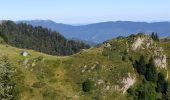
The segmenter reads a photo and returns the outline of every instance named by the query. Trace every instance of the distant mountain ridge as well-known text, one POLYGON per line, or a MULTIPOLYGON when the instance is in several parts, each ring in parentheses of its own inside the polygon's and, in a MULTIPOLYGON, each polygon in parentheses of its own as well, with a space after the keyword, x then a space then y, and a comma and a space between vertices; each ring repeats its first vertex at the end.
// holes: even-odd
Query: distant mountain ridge
POLYGON ((123 21, 119 21, 111 22, 113 21, 97 23, 92 24, 82 25, 76 26, 59 23, 49 20, 32 20, 28 21, 24 20, 26 21, 18 21, 17 23, 23 22, 24 23, 30 24, 34 26, 40 26, 44 27, 49 28, 56 31, 61 33, 63 35, 68 38, 77 38, 83 40, 94 42, 102 42, 108 39, 119 36, 127 36, 134 33, 143 32, 149 33, 153 32, 157 32, 161 37, 170 36, 170 22, 154 22, 150 23, 146 22, 141 22, 123 21))

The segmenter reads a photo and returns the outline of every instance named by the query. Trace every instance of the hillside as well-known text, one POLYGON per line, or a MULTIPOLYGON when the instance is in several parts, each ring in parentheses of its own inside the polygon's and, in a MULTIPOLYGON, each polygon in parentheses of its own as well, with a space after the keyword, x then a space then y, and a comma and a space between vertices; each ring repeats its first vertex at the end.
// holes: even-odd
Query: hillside
MULTIPOLYGON (((164 92, 165 89, 158 91, 161 89, 162 83, 159 87, 159 77, 154 81, 151 79, 156 77, 149 78, 152 76, 145 77, 148 75, 152 74, 156 75, 161 72, 165 77, 167 79, 161 78, 163 82, 170 81, 169 77, 170 69, 169 61, 170 53, 169 49, 170 47, 170 38, 162 39, 159 41, 155 41, 151 38, 143 34, 136 35, 132 35, 127 37, 121 37, 112 39, 105 42, 97 47, 85 50, 81 50, 80 52, 70 56, 54 56, 48 55, 30 50, 19 49, 8 45, 4 43, 1 38, 0 51, 1 66, 6 66, 1 64, 9 62, 9 63, 15 70, 11 79, 6 82, 12 83, 11 93, 16 99, 20 98, 22 100, 114 100, 131 100, 137 98, 139 99, 141 95, 145 100, 155 100, 158 98, 168 98, 169 94, 169 89, 164 92), (139 68, 145 68, 145 63, 148 66, 152 66, 147 68, 146 75, 138 72, 145 70, 138 70, 138 65, 144 64, 144 66, 139 68), (23 51, 29 52, 29 55, 25 57, 19 54, 23 51), (153 58, 154 65, 150 65, 149 59, 153 58), (141 63, 141 54, 145 57, 144 61, 141 63), (158 88, 156 92, 155 88, 158 88), (147 72, 152 72, 148 74, 147 72)), ((11 84, 7 84, 10 86, 11 84)))
POLYGON ((4 38, 7 43, 13 46, 20 48, 31 49, 41 52, 53 55, 70 55, 78 52, 82 49, 85 49, 90 47, 90 46, 81 41, 69 40, 67 39, 59 33, 55 31, 52 31, 46 28, 43 28, 39 26, 37 27, 33 27, 33 26, 21 23, 19 24, 15 24, 14 22, 10 21, 3 21, 0 25, 0 35, 4 38))
POLYGON ((123 36, 127 36, 134 33, 141 32, 151 33, 152 32, 156 32, 158 33, 160 37, 165 37, 170 35, 170 23, 168 22, 154 22, 150 23, 144 22, 137 22, 125 21, 107 22, 96 23, 92 24, 84 25, 80 25, 76 26, 59 23, 49 20, 34 20, 30 21, 20 21, 16 23, 22 22, 33 25, 34 26, 41 26, 46 27, 59 32, 67 38, 77 38, 83 40, 85 39, 86 41, 97 42, 97 43, 105 41, 114 37, 123 36))

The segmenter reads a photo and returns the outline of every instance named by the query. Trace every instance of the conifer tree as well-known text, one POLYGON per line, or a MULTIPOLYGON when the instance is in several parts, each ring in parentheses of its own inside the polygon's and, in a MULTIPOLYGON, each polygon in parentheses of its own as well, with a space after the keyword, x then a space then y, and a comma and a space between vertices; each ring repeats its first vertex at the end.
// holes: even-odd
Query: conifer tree
POLYGON ((154 64, 153 58, 152 57, 149 61, 149 64, 146 65, 146 76, 145 74, 146 80, 154 82, 156 82, 157 78, 157 73, 156 68, 154 64))
POLYGON ((137 72, 142 75, 145 75, 146 71, 146 66, 145 59, 143 55, 141 55, 139 61, 137 65, 137 72))

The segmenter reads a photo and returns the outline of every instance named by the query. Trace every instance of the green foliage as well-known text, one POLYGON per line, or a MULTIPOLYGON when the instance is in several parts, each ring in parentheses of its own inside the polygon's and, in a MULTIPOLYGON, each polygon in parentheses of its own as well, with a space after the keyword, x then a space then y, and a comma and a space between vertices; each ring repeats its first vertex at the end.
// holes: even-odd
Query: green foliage
POLYGON ((137 72, 141 75, 145 75, 146 71, 146 66, 145 59, 143 55, 141 55, 139 61, 136 60, 134 64, 133 65, 135 69, 136 67, 137 72))
POLYGON ((141 55, 139 61, 136 60, 134 64, 133 63, 134 69, 135 67, 137 71, 140 75, 144 75, 147 81, 149 81, 156 82, 157 78, 157 73, 156 68, 153 61, 153 58, 150 58, 148 65, 145 61, 145 59, 143 55, 141 55))
POLYGON ((136 90, 135 89, 135 93, 134 100, 157 100, 157 94, 155 90, 155 88, 152 84, 152 83, 147 82, 147 83, 140 84, 136 90))
POLYGON ((136 100, 154 100, 158 99, 157 96, 158 93, 162 93, 162 99, 164 100, 168 100, 165 98, 168 98, 167 92, 168 88, 168 83, 165 79, 164 75, 161 73, 157 73, 156 67, 155 67, 154 63, 153 58, 150 58, 149 63, 146 63, 145 60, 144 56, 141 56, 138 62, 137 59, 133 65, 134 67, 137 71, 139 75, 143 75, 144 77, 143 82, 139 84, 139 85, 136 90, 129 89, 128 92, 131 96, 132 94, 135 99, 136 100))
POLYGON ((0 97, 1 99, 10 100, 15 98, 13 94, 13 92, 14 86, 12 82, 11 84, 11 80, 14 74, 14 70, 13 70, 11 65, 8 61, 8 58, 4 56, 4 58, 3 56, 0 60, 0 97))
POLYGON ((93 86, 93 82, 91 80, 87 79, 86 81, 82 83, 82 88, 84 92, 88 92, 92 90, 93 86))
POLYGON ((128 89, 127 92, 132 96, 136 95, 135 94, 135 91, 132 87, 128 89))
POLYGON ((128 58, 128 54, 127 50, 124 50, 122 58, 122 61, 126 61, 127 56, 128 58))
POLYGON ((152 32, 151 37, 154 41, 159 41, 159 37, 157 33, 152 32))
POLYGON ((13 84, 12 95, 19 98, 23 99, 36 100, 40 99, 47 100, 64 100, 73 99, 88 100, 99 99, 104 100, 104 99, 108 100, 113 98, 116 100, 128 100, 132 98, 139 100, 156 100, 161 97, 165 99, 168 97, 168 91, 161 92, 157 92, 155 88, 157 88, 157 83, 160 83, 159 87, 164 91, 168 84, 164 84, 164 86, 161 86, 162 83, 157 80, 158 75, 157 74, 156 69, 153 63, 153 59, 150 59, 150 61, 146 61, 146 56, 140 57, 140 59, 136 60, 140 54, 146 55, 146 48, 142 54, 140 50, 136 52, 132 52, 130 48, 128 52, 127 51, 126 44, 127 40, 123 38, 119 38, 123 40, 114 40, 109 43, 113 46, 109 48, 104 48, 103 52, 101 52, 103 48, 93 48, 88 50, 84 50, 76 55, 64 57, 59 57, 41 54, 33 51, 29 51, 30 56, 26 57, 22 57, 18 54, 22 51, 12 47, 6 47, 1 45, 1 52, 10 56, 12 64, 19 65, 18 69, 22 70, 22 72, 25 77, 21 77, 16 75, 17 79, 13 79, 13 84), (135 73, 132 67, 132 63, 134 63, 134 67, 136 71, 141 73, 135 77, 135 83, 132 88, 128 89, 128 93, 130 94, 129 98, 126 98, 126 94, 122 94, 119 92, 114 90, 115 85, 124 85, 120 83, 122 78, 127 77, 128 73, 135 74, 135 73), (25 59, 29 59, 26 65, 23 65, 21 62, 25 59), (123 54, 125 57, 125 61, 122 61, 123 54), (24 82, 22 83, 18 80, 23 80, 24 82), (16 94, 20 93, 21 95, 20 97, 16 94), (138 68, 142 66, 144 68, 138 68), (85 80, 89 78, 91 80, 85 80), (23 85, 25 87, 19 87, 23 85), (23 90, 23 92, 19 90, 23 90), (103 82, 100 84, 98 83, 103 82))
POLYGON ((5 21, 0 27, 1 30, 0 35, 6 42, 13 46, 15 46, 21 48, 32 49, 41 52, 54 55, 70 55, 78 52, 82 49, 87 48, 91 47, 80 41, 70 40, 68 40, 59 33, 50 30, 46 28, 43 28, 39 26, 38 27, 34 27, 30 25, 24 24, 25 23, 15 24, 16 23, 9 21, 5 21))
POLYGON ((122 61, 126 61, 126 56, 124 54, 122 57, 122 61))
POLYGON ((8 38, 5 36, 7 35, 5 35, 1 33, 0 32, 0 37, 2 37, 6 44, 7 42, 8 44, 8 38))
POLYGON ((168 87, 168 83, 165 79, 164 75, 161 73, 158 74, 157 87, 157 91, 162 93, 165 94, 166 94, 168 87))
POLYGON ((135 87, 132 87, 127 90, 128 93, 132 96, 133 96, 133 99, 136 100, 157 100, 158 96, 158 94, 155 89, 155 86, 152 82, 146 81, 144 77, 141 77, 142 81, 143 82, 139 84, 135 87))
POLYGON ((153 61, 153 59, 152 57, 149 61, 149 64, 146 65, 147 69, 146 67, 146 75, 145 73, 146 80, 154 82, 156 82, 157 78, 157 73, 156 68, 153 61))

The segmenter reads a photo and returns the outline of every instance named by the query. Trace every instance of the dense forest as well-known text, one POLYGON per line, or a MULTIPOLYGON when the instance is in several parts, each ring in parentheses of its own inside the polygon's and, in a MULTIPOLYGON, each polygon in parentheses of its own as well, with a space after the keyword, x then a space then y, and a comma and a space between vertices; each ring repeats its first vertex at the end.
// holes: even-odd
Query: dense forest
POLYGON ((0 26, 0 33, 1 37, 3 37, 6 42, 11 45, 17 47, 27 49, 32 49, 41 52, 53 55, 70 55, 78 52, 82 49, 89 48, 90 46, 80 41, 70 40, 68 40, 59 33, 46 28, 42 28, 41 26, 35 27, 22 23, 17 24, 11 21, 4 21, 0 26))

